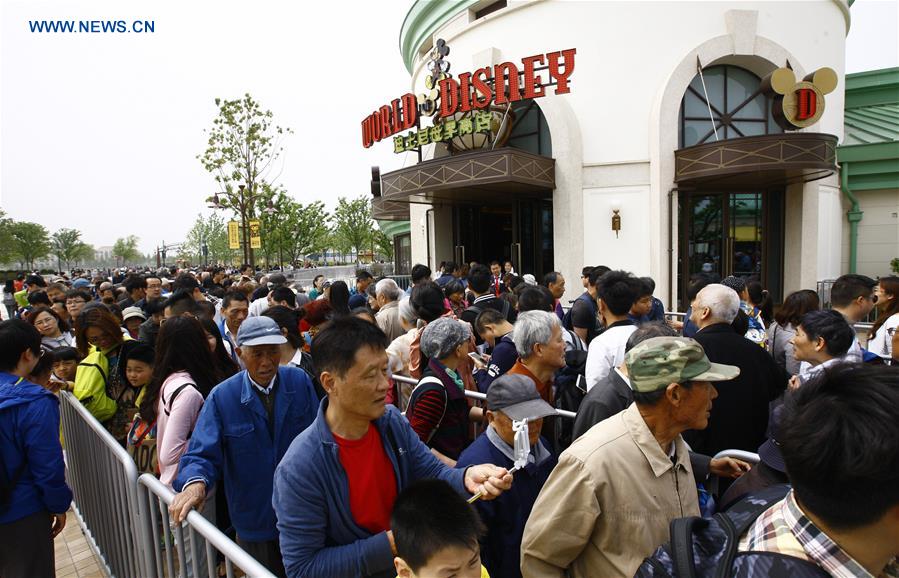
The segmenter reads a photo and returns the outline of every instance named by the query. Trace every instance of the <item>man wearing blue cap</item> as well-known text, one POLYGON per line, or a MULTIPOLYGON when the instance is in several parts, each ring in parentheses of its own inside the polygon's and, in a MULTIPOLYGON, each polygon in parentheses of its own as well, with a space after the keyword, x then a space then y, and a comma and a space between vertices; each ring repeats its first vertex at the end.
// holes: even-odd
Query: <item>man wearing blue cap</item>
POLYGON ((275 469, 293 440, 316 418, 318 402, 309 378, 303 370, 290 366, 280 366, 281 346, 286 340, 275 321, 268 317, 250 317, 241 324, 236 340, 237 352, 247 368, 219 384, 210 393, 199 416, 187 451, 180 460, 178 476, 172 485, 178 492, 169 508, 176 522, 180 523, 191 509, 201 507, 211 486, 223 478, 229 511, 240 545, 250 554, 277 575, 285 575, 279 548, 275 514, 271 502, 275 469))

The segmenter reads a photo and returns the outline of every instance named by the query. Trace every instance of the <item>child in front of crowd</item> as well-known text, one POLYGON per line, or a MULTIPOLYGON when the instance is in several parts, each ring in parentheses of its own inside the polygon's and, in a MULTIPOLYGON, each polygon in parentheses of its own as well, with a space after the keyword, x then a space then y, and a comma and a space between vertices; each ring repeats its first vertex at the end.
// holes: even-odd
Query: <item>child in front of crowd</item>
POLYGON ((115 413, 106 424, 107 428, 118 441, 124 445, 146 388, 153 376, 154 354, 153 348, 143 343, 139 343, 128 350, 122 375, 125 386, 116 398, 117 408, 115 413))
MULTIPOLYGON (((53 351, 52 356, 53 361, 52 368, 54 378, 59 381, 74 384, 77 368, 80 361, 80 356, 76 348, 72 347, 61 347, 53 351)), ((52 355, 48 351, 45 355, 52 355)))
POLYGON ((446 576, 461 578, 489 578, 488 571, 481 565, 479 539, 485 534, 485 529, 475 509, 443 480, 428 479, 419 481, 407 487, 396 499, 391 518, 391 528, 396 554, 394 562, 399 578, 436 578, 446 576))

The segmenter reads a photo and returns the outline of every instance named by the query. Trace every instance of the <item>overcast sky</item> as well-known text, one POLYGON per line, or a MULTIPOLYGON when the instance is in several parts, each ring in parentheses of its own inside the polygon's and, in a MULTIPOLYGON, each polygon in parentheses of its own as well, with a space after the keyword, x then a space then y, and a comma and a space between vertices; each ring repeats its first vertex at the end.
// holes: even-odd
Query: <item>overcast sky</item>
MULTIPOLYGON (((301 203, 320 199, 333 208, 337 197, 367 194, 371 165, 380 165, 385 172, 400 167, 401 159, 387 142, 363 150, 359 123, 368 112, 408 90, 409 78, 398 50, 398 33, 411 0, 297 2, 284 0, 222 1, 199 0, 142 2, 2 0, 0 43, 0 205, 13 219, 39 222, 52 231, 65 226, 82 230, 85 240, 98 248, 130 233, 139 237, 141 250, 151 253, 157 244, 181 241, 198 213, 207 211, 203 200, 217 190, 215 182, 195 158, 205 147, 204 129, 209 127, 216 113, 214 97, 237 98, 247 91, 274 113, 276 123, 296 131, 285 140, 278 181, 301 203), (40 34, 29 32, 30 20, 131 20, 154 20, 154 34, 40 34)), ((898 0, 857 0, 853 6, 846 67, 851 72, 899 65, 898 0)))

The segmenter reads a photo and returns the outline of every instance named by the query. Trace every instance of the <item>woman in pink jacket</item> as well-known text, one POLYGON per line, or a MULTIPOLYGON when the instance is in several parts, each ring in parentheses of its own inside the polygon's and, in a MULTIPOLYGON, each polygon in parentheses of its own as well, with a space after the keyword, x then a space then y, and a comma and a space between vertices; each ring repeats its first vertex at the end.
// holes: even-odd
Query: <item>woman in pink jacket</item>
POLYGON ((185 452, 198 416, 207 395, 220 380, 216 364, 209 347, 203 327, 197 319, 190 317, 175 317, 165 321, 162 325, 158 336, 153 378, 140 404, 140 414, 146 422, 157 422, 157 457, 160 470, 160 480, 169 487, 177 474, 179 460, 185 452))

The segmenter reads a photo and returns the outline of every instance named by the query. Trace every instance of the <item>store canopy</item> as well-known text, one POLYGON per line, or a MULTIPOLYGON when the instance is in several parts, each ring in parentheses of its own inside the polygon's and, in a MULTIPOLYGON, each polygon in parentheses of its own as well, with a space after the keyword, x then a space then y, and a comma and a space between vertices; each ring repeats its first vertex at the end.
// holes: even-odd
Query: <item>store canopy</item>
POLYGON ((726 190, 741 189, 761 189, 816 180, 832 175, 837 170, 836 161, 837 136, 819 133, 783 133, 721 140, 675 150, 675 181, 679 187, 726 190))
POLYGON ((555 160, 513 148, 503 148, 494 150, 482 150, 425 161, 416 165, 381 175, 382 201, 408 203, 413 202, 430 203, 444 201, 460 201, 487 204, 505 204, 516 198, 550 198, 555 187, 555 160))
POLYGON ((410 217, 409 203, 395 202, 386 200, 382 197, 372 197, 372 217, 377 220, 390 221, 408 221, 410 217))

